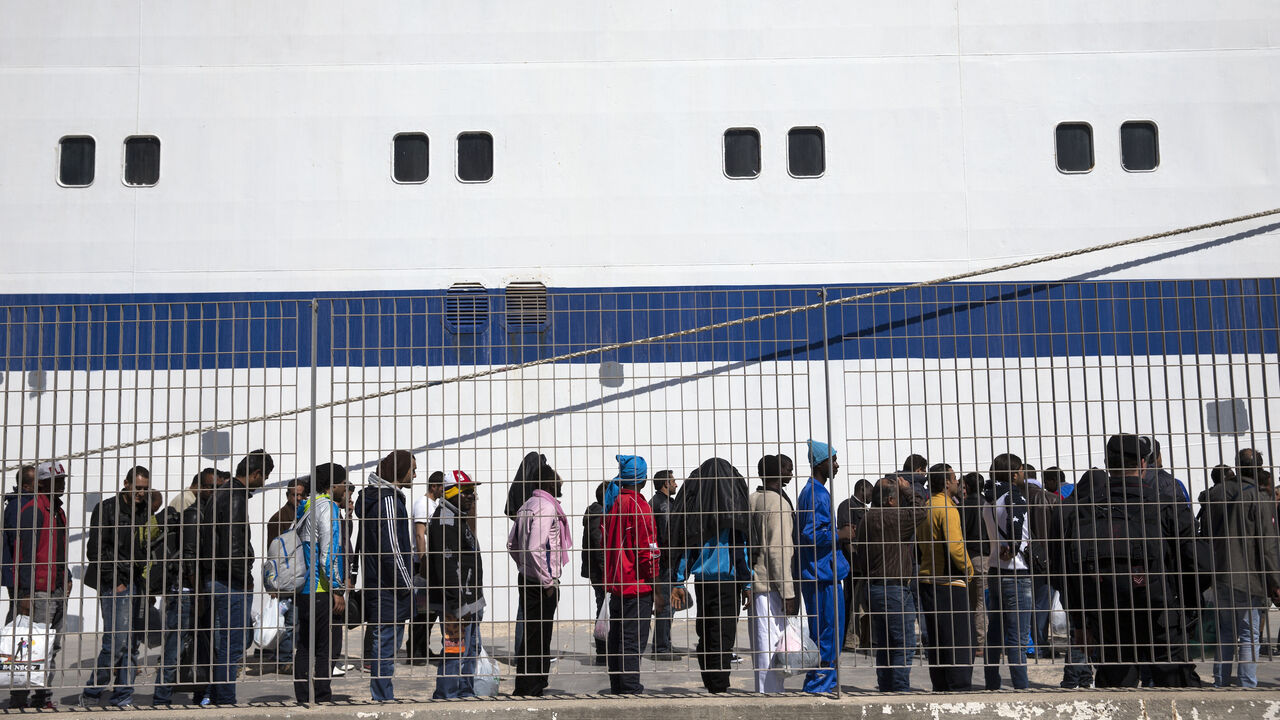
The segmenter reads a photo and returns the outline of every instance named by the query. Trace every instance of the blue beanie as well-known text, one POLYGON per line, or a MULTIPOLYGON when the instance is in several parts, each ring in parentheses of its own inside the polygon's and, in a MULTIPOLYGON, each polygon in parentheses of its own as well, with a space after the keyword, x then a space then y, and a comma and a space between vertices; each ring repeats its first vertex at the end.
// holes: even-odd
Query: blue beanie
POLYGON ((619 466, 619 473, 614 479, 625 485, 631 485, 644 484, 648 477, 647 472, 647 463, 642 456, 620 454, 615 456, 619 466))
POLYGON ((810 467, 814 467, 822 463, 836 454, 829 445, 825 443, 811 439, 807 441, 808 447, 808 458, 810 467))

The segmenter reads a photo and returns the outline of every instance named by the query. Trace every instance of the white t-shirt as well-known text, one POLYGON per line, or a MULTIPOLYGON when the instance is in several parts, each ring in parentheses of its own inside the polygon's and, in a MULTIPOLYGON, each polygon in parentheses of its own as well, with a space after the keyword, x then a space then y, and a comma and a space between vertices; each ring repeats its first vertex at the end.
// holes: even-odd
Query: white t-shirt
POLYGON ((418 523, 427 524, 434 513, 439 504, 439 500, 430 497, 425 494, 415 499, 412 510, 413 522, 418 523))

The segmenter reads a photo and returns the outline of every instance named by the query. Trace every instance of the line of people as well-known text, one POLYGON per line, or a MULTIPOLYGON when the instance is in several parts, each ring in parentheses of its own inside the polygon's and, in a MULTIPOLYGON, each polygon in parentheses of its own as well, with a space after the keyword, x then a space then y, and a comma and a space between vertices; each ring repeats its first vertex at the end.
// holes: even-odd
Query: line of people
MULTIPOLYGON (((671 640, 671 613, 697 605, 695 655, 708 692, 728 691, 740 613, 747 611, 757 692, 781 692, 785 670, 771 666, 790 619, 803 613, 820 661, 805 674, 804 690, 823 694, 836 689, 840 651, 852 622, 874 650, 880 691, 907 691, 919 628, 934 691, 969 690, 975 657, 982 656, 986 689, 1001 688, 1000 663, 1006 662, 1014 688, 1026 688, 1028 637, 1046 652, 1049 599, 1056 592, 1071 623, 1064 687, 1199 684, 1185 650, 1205 590, 1214 589, 1218 638, 1215 684, 1231 684, 1234 661, 1241 685, 1255 685, 1262 611, 1280 596, 1280 563, 1274 492, 1258 451, 1241 449, 1234 468, 1216 467, 1194 518, 1185 486, 1163 470, 1157 442, 1124 433, 1106 441, 1104 470, 1091 470, 1072 487, 1056 467, 1042 474, 1011 452, 995 457, 987 479, 912 455, 899 473, 856 485, 854 495, 836 508, 829 489, 840 468, 834 448, 811 439, 806 446, 810 473, 793 506, 785 491, 795 472, 788 455, 767 455, 756 466, 762 485, 752 493, 739 470, 720 457, 706 460, 679 484, 670 470, 655 475, 652 499, 639 492, 650 481, 644 457, 618 454, 618 470, 583 516, 583 575, 594 587, 597 613, 608 612, 608 633, 595 647, 613 693, 643 693, 638 668, 654 620, 653 657, 677 659, 671 640)), ((480 627, 486 607, 483 554, 476 530, 478 483, 463 471, 435 472, 412 507, 405 496, 418 472, 413 454, 400 449, 381 459, 355 498, 344 467, 330 462, 290 488, 287 506, 268 523, 268 542, 293 532, 306 570, 297 588, 270 588, 288 608, 291 641, 275 648, 294 675, 297 702, 334 700, 330 680, 345 627, 364 623, 364 657, 374 701, 393 700, 396 657, 408 627, 411 657, 427 657, 432 624, 441 626, 442 648, 435 698, 471 697, 485 650, 480 627)), ((97 590, 103 642, 80 702, 130 705, 147 609, 160 598, 165 632, 153 702, 168 705, 177 686, 192 686, 195 703, 236 703, 236 679, 251 639, 255 561, 247 503, 275 469, 270 454, 250 452, 230 474, 206 467, 166 509, 141 465, 127 470, 119 493, 105 498, 91 511, 84 584, 97 590)), ((514 695, 540 696, 548 686, 556 610, 574 539, 560 499, 564 480, 540 453, 528 453, 509 487, 503 513, 512 521, 506 547, 518 575, 514 695)), ((72 576, 67 570, 66 470, 58 463, 24 467, 4 507, 3 580, 11 596, 10 610, 53 628, 49 668, 55 664, 72 576)), ((13 692, 10 706, 51 706, 49 689, 13 692)))

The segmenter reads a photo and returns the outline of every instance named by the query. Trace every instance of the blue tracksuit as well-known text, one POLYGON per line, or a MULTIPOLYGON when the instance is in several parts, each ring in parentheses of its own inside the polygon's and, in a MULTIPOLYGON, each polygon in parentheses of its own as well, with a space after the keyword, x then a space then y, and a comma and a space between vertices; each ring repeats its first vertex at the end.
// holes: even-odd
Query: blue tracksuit
POLYGON ((834 668, 842 643, 841 631, 844 626, 845 608, 840 583, 849 573, 849 565, 844 553, 837 548, 835 541, 831 494, 822 483, 811 478, 799 496, 797 506, 797 542, 802 595, 808 617, 809 634, 819 648, 823 669, 813 670, 807 674, 804 690, 811 693, 827 693, 836 690, 837 678, 834 668))

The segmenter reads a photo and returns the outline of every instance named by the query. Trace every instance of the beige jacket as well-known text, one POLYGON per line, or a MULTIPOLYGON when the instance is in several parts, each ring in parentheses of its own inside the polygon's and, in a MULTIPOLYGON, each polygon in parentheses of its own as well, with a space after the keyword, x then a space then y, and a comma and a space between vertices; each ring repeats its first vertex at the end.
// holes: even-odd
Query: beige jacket
POLYGON ((793 598, 796 592, 792 566, 795 547, 793 538, 794 528, 794 512, 790 502, 784 495, 760 487, 750 497, 751 525, 750 542, 754 592, 778 592, 784 600, 793 598))

